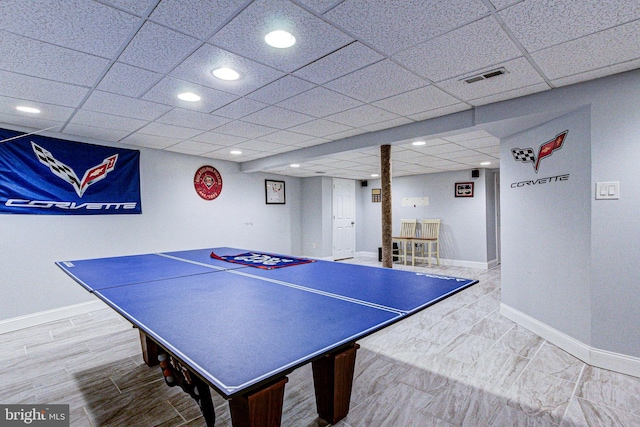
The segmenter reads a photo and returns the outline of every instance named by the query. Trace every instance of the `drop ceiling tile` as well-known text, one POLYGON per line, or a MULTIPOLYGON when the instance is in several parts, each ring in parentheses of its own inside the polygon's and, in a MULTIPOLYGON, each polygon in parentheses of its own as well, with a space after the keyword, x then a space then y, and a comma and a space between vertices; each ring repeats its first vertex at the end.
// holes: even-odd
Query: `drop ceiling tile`
POLYGON ((475 70, 483 69, 512 59, 521 56, 521 52, 493 18, 488 17, 399 53, 394 57, 401 63, 418 74, 436 82, 464 75, 475 70))
POLYGON ((229 119, 210 114, 200 113, 200 112, 179 108, 175 108, 156 120, 157 122, 203 130, 208 131, 227 123, 231 121, 229 119))
MULTIPOLYGON (((430 166, 431 167, 443 170, 446 170, 447 168, 451 168, 451 170, 455 170, 452 168, 460 168, 460 163, 444 159, 433 162, 430 166)), ((466 167, 462 168, 460 169, 465 169, 466 167)))
POLYGON ((372 132, 380 130, 387 129, 399 126, 413 122, 414 121, 406 118, 398 118, 382 122, 378 122, 374 124, 370 125, 364 126, 360 129, 366 130, 368 132, 372 132))
POLYGON ((326 138, 317 137, 311 139, 300 142, 296 144, 298 147, 303 148, 319 145, 329 142, 331 142, 332 141, 326 138))
POLYGON ((196 39, 147 21, 127 46, 118 59, 121 62, 125 63, 152 71, 163 73, 170 71, 176 65, 201 43, 196 39))
POLYGON ((466 103, 459 103, 453 105, 428 111, 421 113, 415 114, 408 117, 415 121, 421 121, 426 120, 431 118, 443 116, 471 109, 471 105, 466 103))
POLYGON ((245 141, 248 139, 247 138, 218 133, 219 132, 206 132, 192 138, 192 140, 216 145, 224 146, 228 147, 245 141))
POLYGON ((373 156, 369 154, 361 152, 357 150, 349 151, 341 152, 329 157, 338 160, 351 160, 360 163, 364 162, 366 163, 370 161, 373 156))
POLYGON ((501 17, 516 37, 529 52, 533 52, 623 24, 640 18, 640 8, 637 1, 617 0, 589 1, 591 2, 558 0, 548 0, 544 1, 527 1, 519 3, 500 12, 501 17))
POLYGON ((234 54, 209 44, 204 44, 171 72, 171 76, 237 95, 245 95, 283 76, 282 72, 234 54), (240 77, 234 81, 225 81, 213 76, 212 70, 223 67, 232 69, 239 73, 240 77))
POLYGON ((88 92, 88 88, 46 80, 0 70, 0 92, 3 96, 36 102, 40 102, 69 107, 76 107, 84 98, 88 92))
POLYGON ((47 129, 52 132, 60 132, 65 123, 33 117, 21 116, 15 116, 13 115, 0 113, 0 123, 6 123, 15 126, 20 126, 32 129, 47 129))
POLYGON ((349 169, 350 167, 357 166, 358 164, 354 162, 343 160, 339 160, 332 163, 331 162, 331 167, 341 169, 349 169))
POLYGON ((74 116, 70 122, 71 125, 89 126, 114 130, 115 129, 124 131, 127 134, 135 131, 146 125, 148 121, 127 117, 118 116, 86 110, 79 110, 74 116))
POLYGON ((345 34, 291 2, 284 2, 280 0, 257 0, 252 3, 234 19, 210 39, 213 44, 240 55, 273 67, 282 71, 291 72, 351 42, 351 38, 345 34), (278 49, 267 45, 264 41, 264 35, 277 28, 288 31, 296 37, 296 44, 289 49, 278 49))
POLYGON ((398 146, 393 146, 391 152, 391 156, 394 161, 398 160, 403 161, 401 160, 408 161, 414 159, 421 155, 410 149, 404 149, 398 146))
POLYGON ((83 105, 83 109, 127 117, 130 117, 145 120, 153 120, 168 112, 172 107, 152 102, 99 91, 92 92, 88 99, 83 105))
POLYGON ((477 153, 474 155, 467 156, 456 158, 455 157, 455 161, 468 165, 477 167, 481 166, 480 163, 487 162, 491 162, 493 159, 493 157, 485 154, 477 153))
POLYGON ((159 136, 179 139, 182 140, 189 139, 204 132, 200 130, 187 128, 185 127, 154 122, 138 130, 137 133, 142 134, 159 136))
POLYGON ((498 158, 500 157, 500 147, 499 145, 497 146, 483 147, 476 149, 476 151, 489 155, 493 157, 498 158))
POLYGON ((327 89, 323 87, 317 87, 308 91, 295 96, 279 103, 277 105, 284 108, 319 118, 362 105, 362 103, 356 100, 327 89))
POLYGON ((218 0, 213 2, 209 0, 162 0, 154 10, 150 17, 151 20, 183 32, 200 39, 204 39, 212 35, 214 31, 228 21, 236 12, 241 4, 236 0, 218 0))
POLYGON ((428 147, 432 147, 438 145, 447 144, 450 142, 442 138, 425 139, 423 138, 412 138, 411 142, 408 142, 404 144, 398 145, 397 147, 404 149, 420 152, 428 148, 428 147), (425 144, 417 146, 412 144, 416 141, 421 141, 425 144))
POLYGON ((281 129, 285 129, 308 122, 314 119, 313 117, 274 106, 270 106, 244 117, 243 121, 266 126, 270 126, 281 129))
POLYGON ((472 83, 467 83, 462 79, 458 77, 440 82, 438 86, 454 96, 467 101, 471 99, 475 99, 497 94, 545 82, 524 56, 513 60, 498 64, 493 64, 491 68, 471 73, 478 74, 498 68, 503 67, 507 70, 505 74, 472 83))
POLYGON ((166 77, 157 84, 143 96, 144 100, 170 105, 177 107, 209 113, 238 98, 234 95, 219 91, 215 89, 176 79, 170 77, 166 77), (176 96, 183 92, 192 92, 198 94, 202 100, 195 102, 190 102, 181 100, 176 96))
POLYGON ((465 149, 463 150, 447 153, 446 154, 447 159, 456 161, 457 162, 465 162, 465 159, 475 158, 479 156, 483 158, 487 156, 483 153, 480 153, 474 150, 465 149))
POLYGON ((363 127, 373 125, 382 122, 400 118, 397 115, 370 105, 364 105, 325 117, 325 119, 354 127, 363 127))
POLYGON ((497 10, 499 10, 517 3, 521 2, 523 0, 490 0, 497 10))
POLYGON ((343 0, 302 0, 298 2, 313 10, 317 13, 323 13, 337 4, 338 4, 343 0))
POLYGON ((466 150, 465 148, 460 146, 456 144, 451 143, 449 144, 443 144, 425 148, 419 150, 420 152, 429 155, 438 155, 445 154, 453 152, 466 150))
POLYGON ((456 104, 459 100, 438 88, 432 85, 423 87, 378 101, 373 104, 376 106, 400 115, 407 116, 423 112, 456 104))
POLYGON ((476 20, 489 11, 481 0, 454 0, 435 2, 426 2, 422 0, 406 0, 399 2, 372 0, 347 0, 328 12, 324 16, 358 38, 374 46, 388 54, 393 54, 407 47, 431 38, 465 24, 476 20))
POLYGON ((275 104, 286 99, 306 91, 314 87, 313 84, 293 76, 288 75, 273 82, 251 93, 246 97, 270 104, 275 104))
POLYGON ((340 77, 384 59, 382 55, 358 42, 354 42, 294 72, 295 75, 318 84, 322 84, 340 77))
POLYGON ((103 2, 124 10, 128 12, 132 13, 138 16, 142 16, 150 7, 154 7, 157 2, 156 0, 103 0, 103 2))
POLYGON ((217 150, 206 153, 202 156, 214 159, 231 161, 238 162, 242 162, 252 160, 259 158, 259 152, 248 150, 243 151, 242 155, 237 155, 231 154, 229 148, 225 148, 217 150))
POLYGON ((424 168, 426 167, 430 168, 435 166, 433 164, 441 162, 442 159, 438 157, 432 156, 418 156, 411 160, 412 163, 420 166, 424 168))
POLYGON ((288 131, 280 131, 258 138, 262 141, 266 141, 290 146, 296 146, 300 143, 312 139, 310 136, 288 131))
POLYGON ((97 86, 97 89, 122 95, 137 98, 147 91, 159 81, 162 75, 154 72, 122 63, 115 62, 97 86))
POLYGON ((332 140, 339 140, 358 135, 365 133, 362 129, 355 128, 351 128, 346 130, 325 136, 329 139, 332 140))
POLYGON ((640 68, 640 59, 605 67, 599 69, 562 78, 551 80, 552 84, 556 87, 559 87, 599 78, 632 70, 640 68))
POLYGON ((500 93, 493 95, 488 96, 469 100, 469 103, 474 106, 484 105, 527 95, 548 90, 550 89, 549 85, 545 83, 537 84, 500 93))
POLYGON ((484 138, 493 137, 490 133, 485 130, 477 130, 475 131, 467 132, 455 135, 448 136, 441 138, 447 141, 457 143, 462 143, 470 140, 484 138))
POLYGON ((532 57, 550 79, 556 79, 597 69, 615 64, 640 59, 640 20, 594 34, 556 46, 533 53, 532 57), (567 58, 573 58, 568 62, 567 58))
POLYGON ((386 60, 372 65, 328 83, 325 86, 338 92, 365 102, 372 102, 425 86, 427 82, 389 60, 386 60))
POLYGON ((283 145, 275 143, 258 140, 250 140, 233 146, 236 148, 242 150, 264 151, 271 152, 277 152, 281 151, 284 147, 283 145))
POLYGON ((93 86, 109 63, 107 59, 68 49, 9 33, 3 33, 0 39, 0 67, 4 70, 65 83, 72 83, 85 86, 93 86))
POLYGON ((41 103, 37 102, 25 101, 18 99, 8 97, 0 96, 0 113, 11 116, 22 117, 30 117, 37 118, 41 120, 48 120, 56 122, 64 122, 68 120, 75 111, 73 108, 41 103), (37 117, 32 114, 22 112, 15 110, 18 105, 41 109, 41 113, 36 115, 37 117))
POLYGON ((258 138, 275 132, 277 131, 277 129, 269 127, 242 121, 235 121, 216 128, 216 132, 250 139, 258 138))
POLYGON ((215 114, 224 117, 232 119, 239 119, 261 109, 265 108, 269 105, 243 97, 236 100, 218 109, 214 110, 215 114))
POLYGON ((71 123, 64 127, 64 134, 93 138, 98 140, 116 142, 126 137, 130 133, 122 130, 104 128, 85 125, 80 125, 71 123))
POLYGON ((350 127, 325 120, 320 119, 290 128, 290 131, 318 137, 324 137, 351 129, 350 127))
POLYGON ((116 54, 126 42, 130 34, 137 26, 139 18, 127 13, 94 1, 78 0, 54 0, 50 1, 34 0, 3 0, 0 4, 0 28, 7 31, 72 49, 108 58, 116 54))
POLYGON ((164 149, 171 146, 176 144, 182 141, 181 139, 171 138, 152 135, 136 133, 131 135, 120 141, 121 143, 131 145, 149 148, 158 149, 164 149))
POLYGON ((185 154, 196 155, 200 155, 221 149, 224 147, 195 141, 183 141, 176 144, 170 146, 165 149, 168 151, 177 152, 185 154))

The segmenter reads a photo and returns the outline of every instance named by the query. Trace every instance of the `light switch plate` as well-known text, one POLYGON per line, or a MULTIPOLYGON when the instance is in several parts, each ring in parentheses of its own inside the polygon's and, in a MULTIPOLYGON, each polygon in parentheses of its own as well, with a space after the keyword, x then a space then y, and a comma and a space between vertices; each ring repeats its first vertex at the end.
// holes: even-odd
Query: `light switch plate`
POLYGON ((607 182, 596 182, 596 192, 595 196, 596 200, 615 200, 619 199, 620 185, 620 181, 611 181, 607 182))

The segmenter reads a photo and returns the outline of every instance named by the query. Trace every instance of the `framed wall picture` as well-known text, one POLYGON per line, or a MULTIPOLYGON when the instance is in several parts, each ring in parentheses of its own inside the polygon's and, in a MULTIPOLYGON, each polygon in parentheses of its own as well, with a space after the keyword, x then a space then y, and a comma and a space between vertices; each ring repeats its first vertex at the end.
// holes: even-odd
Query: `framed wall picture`
POLYGON ((268 180, 268 178, 265 182, 265 186, 266 204, 285 204, 285 181, 268 180))
POLYGON ((464 182, 460 183, 455 183, 455 197, 473 197, 474 195, 474 182, 464 182))

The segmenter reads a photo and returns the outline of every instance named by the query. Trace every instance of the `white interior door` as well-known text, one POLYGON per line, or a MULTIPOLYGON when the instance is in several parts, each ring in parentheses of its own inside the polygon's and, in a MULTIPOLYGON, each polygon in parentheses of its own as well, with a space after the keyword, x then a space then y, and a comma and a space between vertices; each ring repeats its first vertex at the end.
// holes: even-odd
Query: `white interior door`
POLYGON ((332 254, 334 259, 341 259, 353 257, 355 252, 355 180, 338 179, 333 178, 333 194, 332 198, 333 214, 333 249, 332 254))

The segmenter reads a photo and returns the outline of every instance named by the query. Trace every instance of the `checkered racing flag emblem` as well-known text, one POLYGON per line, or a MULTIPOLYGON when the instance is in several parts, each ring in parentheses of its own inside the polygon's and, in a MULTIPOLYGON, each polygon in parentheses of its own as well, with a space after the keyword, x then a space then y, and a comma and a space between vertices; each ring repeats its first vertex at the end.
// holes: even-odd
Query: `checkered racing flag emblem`
POLYGON ((52 153, 31 141, 32 148, 38 159, 43 165, 47 166, 52 173, 71 185, 79 197, 81 198, 89 186, 105 178, 108 173, 114 170, 118 155, 118 153, 103 160, 103 162, 87 170, 84 174, 83 178, 79 179, 74 170, 54 157, 52 153))
POLYGON ((567 130, 557 135, 553 139, 542 144, 539 149, 537 157, 532 148, 515 148, 511 150, 514 160, 524 163, 532 163, 536 173, 538 173, 539 166, 542 159, 551 156, 553 152, 562 148, 565 139, 568 132, 567 130))
POLYGON ((518 161, 525 163, 531 163, 535 162, 535 155, 533 149, 529 148, 525 149, 521 149, 517 148, 511 150, 514 158, 517 162, 518 161))

